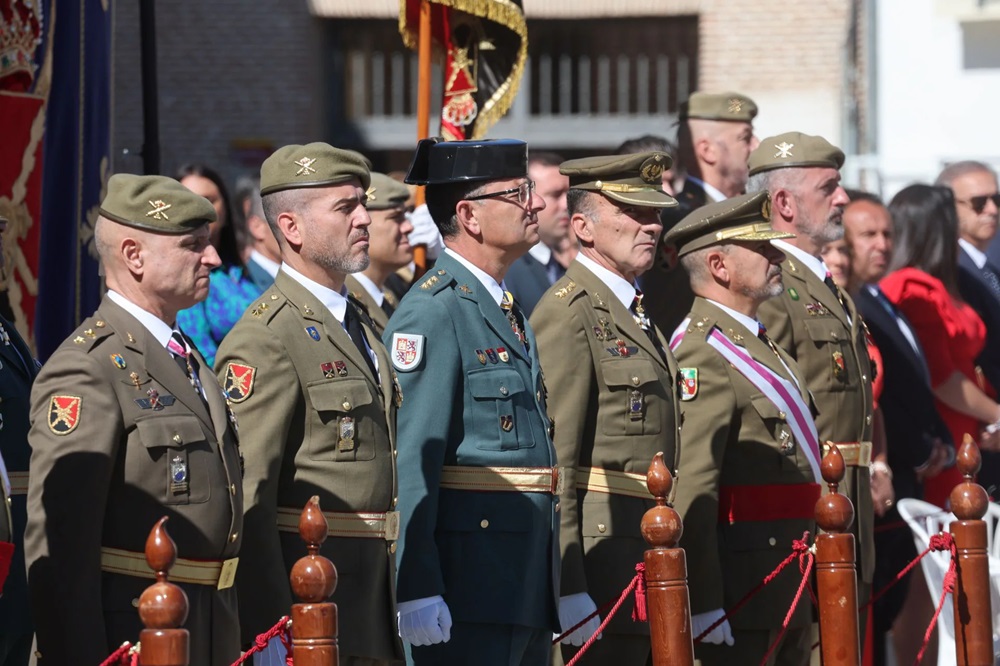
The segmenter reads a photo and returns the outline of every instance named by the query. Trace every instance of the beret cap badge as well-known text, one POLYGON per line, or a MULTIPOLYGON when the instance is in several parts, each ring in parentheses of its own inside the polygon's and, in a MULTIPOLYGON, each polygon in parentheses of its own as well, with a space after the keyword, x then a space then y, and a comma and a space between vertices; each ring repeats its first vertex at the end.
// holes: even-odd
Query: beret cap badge
POLYGON ((173 205, 166 203, 160 199, 150 200, 149 203, 151 210, 146 213, 146 216, 158 220, 168 220, 170 219, 166 212, 173 205))

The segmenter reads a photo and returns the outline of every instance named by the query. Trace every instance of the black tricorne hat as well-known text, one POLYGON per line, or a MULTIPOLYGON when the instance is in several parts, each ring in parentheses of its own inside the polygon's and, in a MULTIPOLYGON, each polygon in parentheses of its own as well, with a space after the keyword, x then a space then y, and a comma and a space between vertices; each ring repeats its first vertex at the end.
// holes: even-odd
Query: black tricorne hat
POLYGON ((465 141, 445 141, 439 137, 420 140, 404 182, 411 184, 427 185, 522 178, 527 176, 527 144, 523 141, 512 139, 465 141))

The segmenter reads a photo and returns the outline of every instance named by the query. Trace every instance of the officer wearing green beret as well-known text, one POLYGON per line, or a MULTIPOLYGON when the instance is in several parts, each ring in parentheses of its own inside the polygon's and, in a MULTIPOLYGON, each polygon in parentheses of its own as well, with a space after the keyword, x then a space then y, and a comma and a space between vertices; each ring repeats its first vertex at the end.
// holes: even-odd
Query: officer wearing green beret
MULTIPOLYGON (((747 159, 757 143, 752 124, 759 108, 749 97, 737 92, 699 92, 693 93, 680 107, 678 134, 678 160, 686 172, 684 187, 677 197, 678 206, 664 209, 661 217, 667 230, 691 212, 708 203, 720 201, 743 193, 747 178, 747 159)), ((690 310, 693 299, 686 275, 677 268, 676 249, 662 243, 657 259, 641 281, 648 295, 647 309, 652 320, 669 336, 690 310)))
MULTIPOLYGON (((0 315, 0 476, 6 469, 6 477, 0 479, 0 528, 0 643, 0 666, 27 666, 30 657, 33 634, 28 604, 23 542, 26 519, 26 497, 30 450, 28 443, 30 392, 38 367, 29 349, 11 321, 0 315)), ((4 268, 3 235, 8 221, 0 215, 0 274, 4 268)))
MULTIPOLYGON (((649 321, 636 279, 652 265, 661 230, 659 211, 676 203, 662 188, 661 172, 671 166, 671 158, 661 151, 570 160, 560 165, 560 172, 569 178, 568 204, 571 227, 580 243, 580 252, 563 277, 544 294, 530 318, 538 340, 538 351, 549 385, 559 388, 549 396, 549 413, 557 424, 554 443, 567 478, 561 498, 560 542, 562 551, 560 618, 565 629, 575 625, 627 586, 647 546, 638 530, 643 515, 653 504, 645 485, 647 469, 657 451, 663 451, 670 466, 675 467, 680 415, 675 393, 678 368, 660 331, 649 321)), ((586 664, 645 665, 650 656, 648 625, 619 616, 604 630, 602 639, 587 650, 586 664)), ((601 623, 596 617, 565 639, 561 656, 568 662, 601 623)))
POLYGON ((866 347, 864 322, 851 297, 837 287, 820 257, 822 246, 843 236, 843 211, 849 200, 840 182, 839 168, 844 164, 844 153, 822 137, 790 132, 765 139, 750 156, 748 192, 771 192, 774 228, 796 234, 794 239, 774 242, 787 256, 782 264, 785 288, 781 296, 763 305, 759 314, 775 343, 797 359, 818 407, 817 426, 822 441, 837 443, 848 465, 847 474, 839 489, 853 501, 856 517, 852 527, 858 548, 859 602, 867 602, 874 566, 873 512, 870 485, 870 473, 873 408, 872 387, 873 371, 866 347))
POLYGON ((387 288, 387 281, 401 268, 408 265, 413 260, 413 252, 407 235, 414 229, 406 214, 406 204, 410 194, 406 185, 386 175, 372 172, 367 207, 371 220, 369 231, 369 265, 363 271, 347 276, 345 284, 355 305, 371 319, 376 334, 380 337, 399 302, 391 290, 387 288))
MULTIPOLYGON (((731 609, 791 552, 792 541, 815 531, 813 512, 821 491, 820 452, 805 380, 794 360, 771 342, 756 317, 759 306, 782 293, 782 253, 770 244, 771 239, 791 238, 792 234, 776 231, 769 222, 769 197, 765 191, 710 204, 687 216, 666 235, 676 247, 695 296, 691 312, 672 337, 671 344, 680 366, 684 419, 675 506, 685 522, 681 544, 687 555, 693 636, 699 636, 731 609)), ((779 632, 802 577, 786 569, 736 613, 712 631, 694 648, 703 665, 758 665, 779 632)), ((808 604, 799 604, 771 663, 792 665, 809 663, 811 615, 808 604)))
POLYGON ((57 349, 36 378, 31 397, 31 477, 28 488, 28 519, 25 544, 31 605, 36 625, 40 664, 98 664, 125 641, 136 641, 142 628, 136 608, 139 596, 155 578, 142 553, 151 528, 165 514, 179 556, 170 576, 188 595, 191 663, 228 664, 240 655, 236 591, 232 584, 242 537, 243 501, 235 424, 212 370, 175 324, 176 313, 206 298, 210 271, 221 262, 209 239, 209 223, 217 218, 210 202, 168 177, 120 174, 111 176, 93 233, 109 289, 98 309, 57 349))
POLYGON ((310 497, 318 495, 329 524, 329 536, 320 551, 337 565, 339 580, 332 599, 344 610, 339 617, 340 664, 385 664, 403 657, 396 633, 393 582, 398 527, 394 449, 396 407, 402 399, 388 357, 369 321, 350 301, 343 283, 347 275, 368 267, 370 217, 366 209, 370 172, 362 155, 320 143, 279 148, 261 166, 261 194, 266 219, 279 242, 282 264, 273 285, 251 306, 221 344, 215 365, 219 380, 243 426, 242 445, 246 459, 244 490, 247 497, 244 536, 246 543, 237 580, 244 643, 266 630, 293 604, 288 572, 304 552, 297 526, 301 510, 310 497))
POLYGON ((559 566, 557 519, 558 477, 534 332, 502 283, 508 267, 538 241, 537 212, 546 206, 527 177, 527 143, 511 140, 445 142, 430 138, 419 143, 405 182, 427 185, 426 204, 447 245, 432 270, 406 294, 383 335, 406 397, 399 413, 399 449, 401 529, 398 585, 400 633, 407 645, 409 664, 542 665, 549 663, 551 634, 559 629, 555 597, 559 566))

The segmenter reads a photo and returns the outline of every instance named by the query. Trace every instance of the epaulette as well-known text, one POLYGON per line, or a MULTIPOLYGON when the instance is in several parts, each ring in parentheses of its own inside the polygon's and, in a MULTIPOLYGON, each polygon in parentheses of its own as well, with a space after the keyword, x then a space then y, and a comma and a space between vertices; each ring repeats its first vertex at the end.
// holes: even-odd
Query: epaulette
POLYGON ((256 321, 268 323, 282 306, 286 304, 286 299, 277 292, 269 289, 263 293, 259 299, 252 302, 248 308, 244 316, 256 321))
POLYGON ((688 325, 687 330, 687 334, 699 334, 706 339, 709 334, 716 326, 711 317, 702 317, 698 319, 692 318, 688 325))
POLYGON ((72 342, 74 347, 79 347, 83 352, 88 352, 96 345, 98 341, 113 334, 113 330, 103 320, 94 318, 87 318, 80 326, 71 337, 72 342))
MULTIPOLYGON (((577 295, 584 293, 583 290, 578 290, 578 285, 572 280, 568 280, 550 292, 552 296, 559 301, 566 303, 567 305, 574 300, 574 292, 577 295)), ((560 285, 558 281, 556 285, 560 285)))
POLYGON ((443 288, 455 282, 455 279, 444 269, 439 268, 428 275, 424 276, 418 280, 415 286, 419 291, 434 294, 440 292, 443 288))

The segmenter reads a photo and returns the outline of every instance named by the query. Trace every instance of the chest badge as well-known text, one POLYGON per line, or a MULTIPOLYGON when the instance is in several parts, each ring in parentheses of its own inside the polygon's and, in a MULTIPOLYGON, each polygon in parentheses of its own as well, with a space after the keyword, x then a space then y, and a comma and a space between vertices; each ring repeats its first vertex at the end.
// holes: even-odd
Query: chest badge
POLYGON ((339 419, 339 434, 338 449, 342 452, 347 452, 353 450, 355 445, 355 420, 351 417, 346 416, 339 419))
POLYGON ((839 381, 844 382, 847 380, 847 372, 846 363, 843 354, 838 351, 832 352, 832 360, 834 377, 839 381))
POLYGON ((315 341, 320 341, 321 337, 317 329, 313 326, 305 327, 305 330, 309 337, 315 341))
POLYGON ((117 353, 115 353, 110 355, 111 360, 116 367, 120 369, 124 369, 127 367, 126 362, 122 355, 117 353))
POLYGON ((679 382, 680 396, 682 401, 688 401, 692 400, 697 396, 699 385, 697 368, 680 368, 679 377, 679 382))
POLYGON ((170 463, 170 490, 172 494, 182 494, 187 492, 189 487, 188 477, 189 478, 187 462, 180 456, 178 455, 173 457, 170 463))

